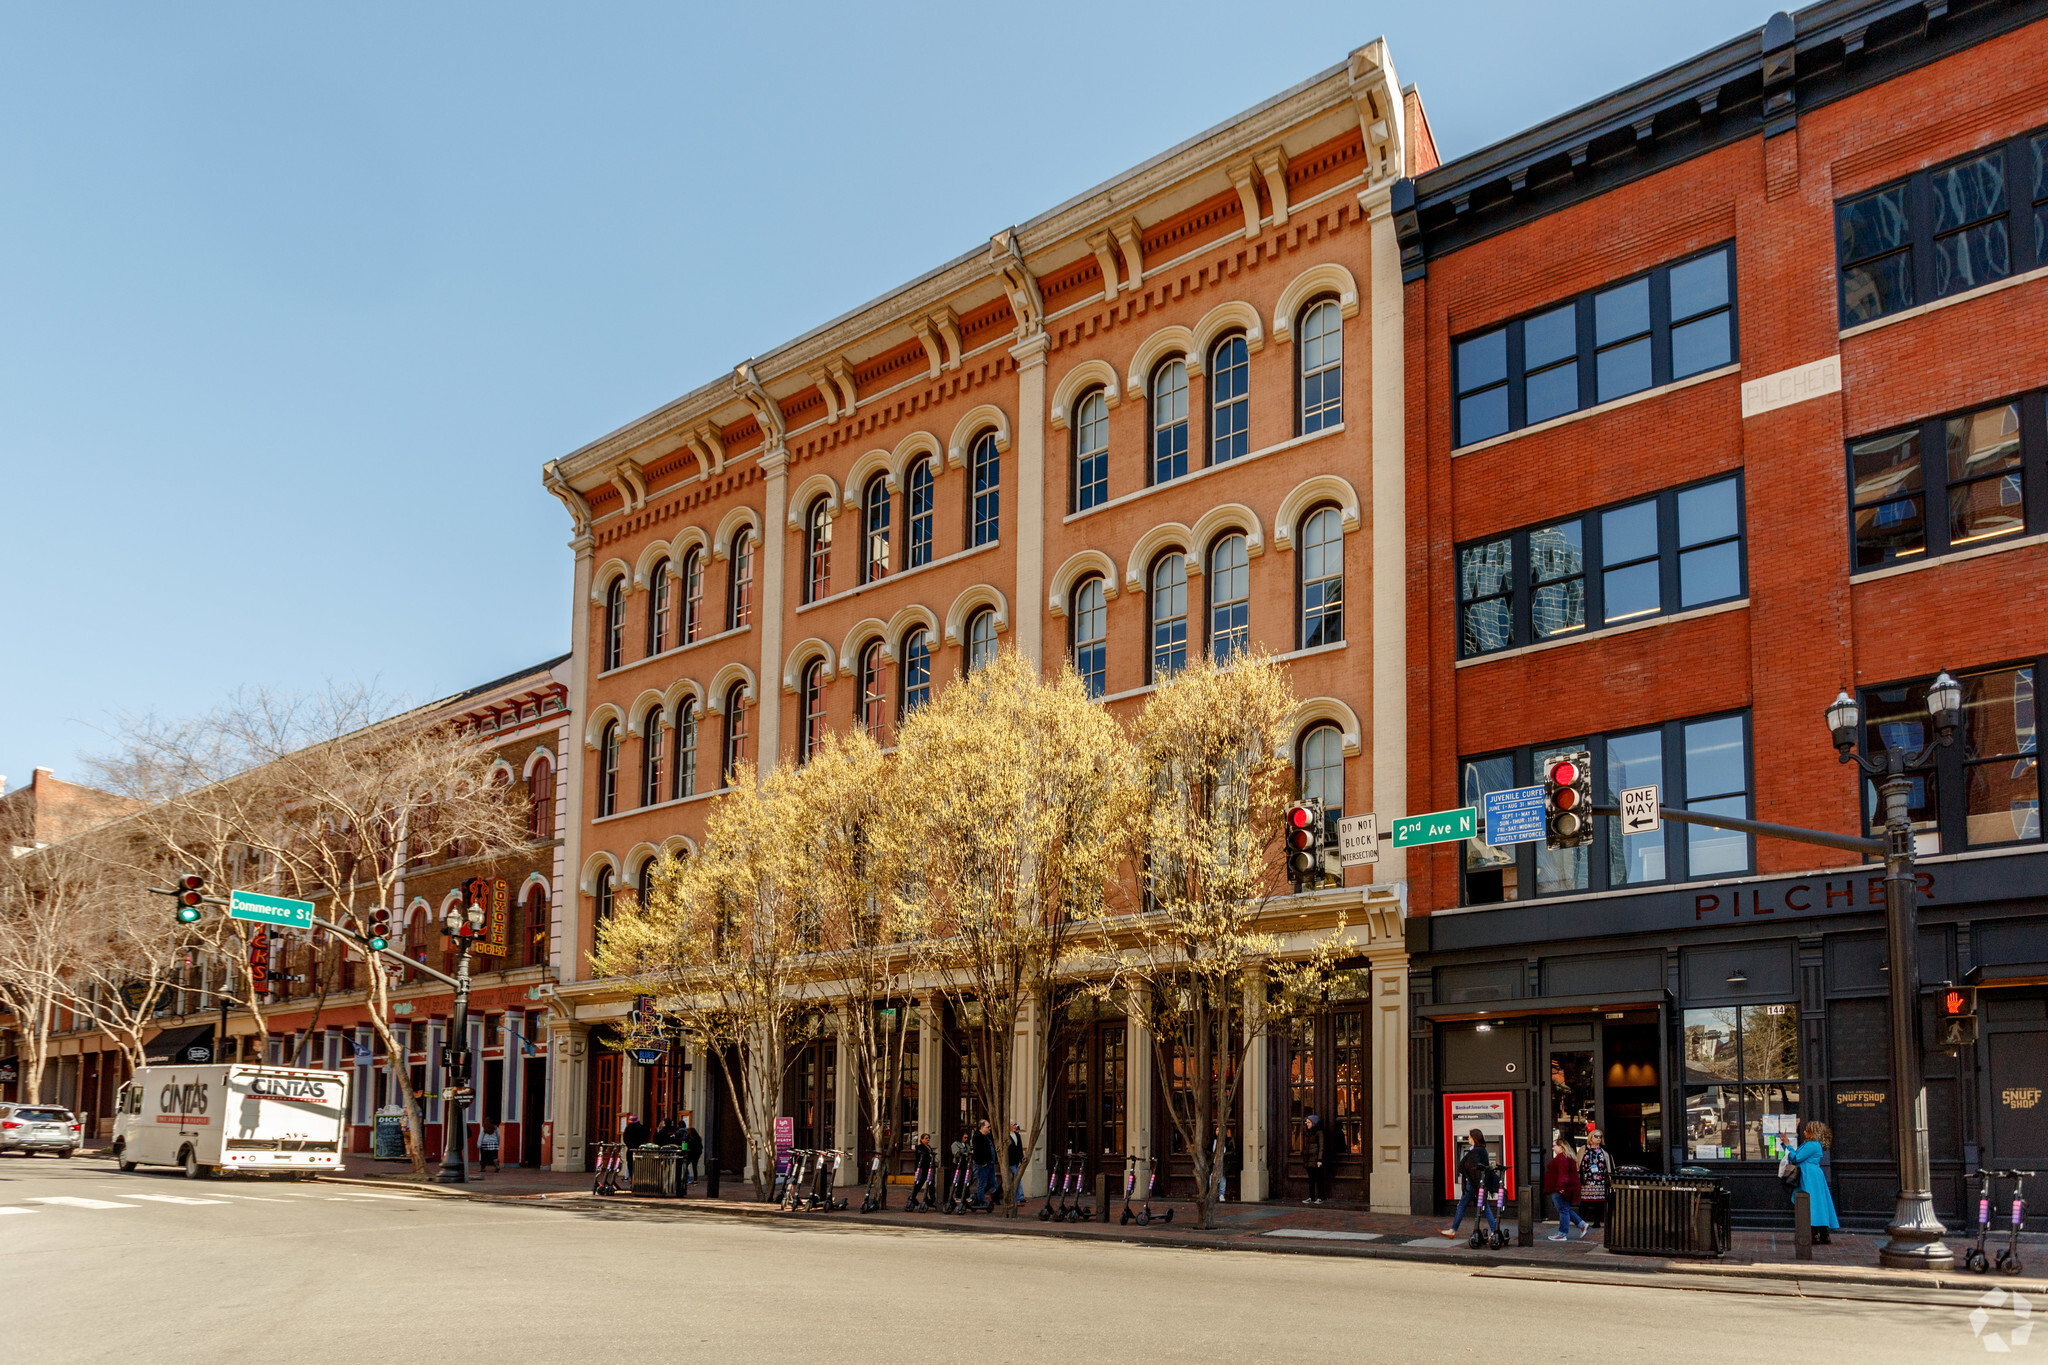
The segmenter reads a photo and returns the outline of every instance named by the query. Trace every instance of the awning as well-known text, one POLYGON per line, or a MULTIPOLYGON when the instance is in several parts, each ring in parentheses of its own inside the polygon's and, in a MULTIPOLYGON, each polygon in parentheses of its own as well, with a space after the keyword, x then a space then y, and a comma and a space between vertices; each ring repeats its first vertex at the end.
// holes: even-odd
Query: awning
POLYGON ((1420 1007, 1416 1011, 1419 1017, 1437 1022, 1518 1018, 1542 1015, 1583 1014, 1659 1009, 1671 1004, 1668 991, 1628 992, 1439 1003, 1420 1007))
POLYGON ((2001 964, 1978 964, 1965 975, 1966 984, 1983 988, 2019 987, 2048 984, 2048 962, 2024 962, 2001 964))
POLYGON ((177 1064, 205 1064, 214 1060, 213 1047, 214 1025, 209 1023, 165 1030, 145 1044, 145 1062, 152 1065, 177 1064))

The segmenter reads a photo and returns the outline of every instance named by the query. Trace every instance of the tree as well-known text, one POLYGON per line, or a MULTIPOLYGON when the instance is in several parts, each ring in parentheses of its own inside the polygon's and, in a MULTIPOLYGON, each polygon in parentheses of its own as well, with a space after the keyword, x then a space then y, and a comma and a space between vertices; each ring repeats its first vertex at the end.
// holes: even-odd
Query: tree
POLYGON ((177 921, 172 903, 147 891, 149 884, 169 885, 172 873, 151 877, 151 859, 130 828, 120 825, 76 837, 82 855, 98 863, 90 925, 64 983, 66 1004, 101 1028, 119 1047, 132 1070, 145 1066, 145 1037, 155 1031, 157 1015, 188 951, 189 928, 177 921))
POLYGON ((105 875, 105 865, 82 837, 36 848, 24 815, 6 817, 10 827, 0 828, 0 1003, 13 1015, 23 1054, 18 1093, 29 1100, 39 1099, 55 1008, 67 998, 71 973, 94 944, 94 906, 105 875))
MULTIPOLYGON (((975 1095, 1000 1145, 1013 1118, 1020 1124, 1026 1155, 1037 1149, 1054 1077, 1069 1040, 1069 1012, 1060 1006, 1071 965, 1098 941, 1104 922, 1103 887, 1117 867, 1120 830, 1131 809, 1134 769, 1129 745, 1118 723, 1092 699, 1071 668, 1049 683, 1011 651, 946 688, 902 725, 886 818, 871 839, 901 878, 898 913, 918 929, 918 965, 969 1028, 960 1046, 974 1074, 975 1095), (1015 1085, 1017 1040, 1029 1048, 1031 1086, 1015 1085)), ((1015 1182, 1004 1175, 1003 1202, 1008 1215, 1015 1216, 1015 1182)))
MULTIPOLYGON (((728 777, 729 789, 710 803, 703 850, 688 861, 665 854, 639 896, 623 895, 611 918, 598 926, 592 962, 596 974, 627 979, 657 997, 657 1008, 718 1063, 747 1143, 747 1170, 760 1200, 769 1199, 774 1172, 773 1124, 781 1109, 792 1044, 807 1034, 815 1007, 799 989, 807 950, 808 869, 789 834, 801 804, 793 771, 778 766, 757 786, 750 768, 736 767, 728 777)), ((629 1031, 627 1047, 649 1040, 629 1031)))
POLYGON ((1283 940, 1266 926, 1270 901, 1287 887, 1279 817, 1293 790, 1287 722, 1295 703, 1280 668, 1265 657, 1250 657, 1219 667, 1204 658, 1157 688, 1135 726, 1142 806, 1128 850, 1134 875, 1119 884, 1133 903, 1120 923, 1111 979, 1150 1038, 1175 1132, 1193 1160, 1197 1225, 1210 1228, 1221 1135, 1235 1109, 1245 1059, 1274 1019, 1306 1008, 1322 989, 1347 942, 1340 913, 1336 931, 1282 957, 1283 940))

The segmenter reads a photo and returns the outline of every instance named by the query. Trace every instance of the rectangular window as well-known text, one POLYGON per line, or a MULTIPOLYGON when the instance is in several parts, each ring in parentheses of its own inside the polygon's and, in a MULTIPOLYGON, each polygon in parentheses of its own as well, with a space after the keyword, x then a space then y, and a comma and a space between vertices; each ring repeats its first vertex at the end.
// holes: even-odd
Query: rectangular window
POLYGON ((1846 329, 1927 302, 1971 290, 2048 264, 2048 186, 2044 186, 2044 134, 2022 136, 1836 204, 1840 325, 1846 329), (2022 219, 2011 221, 2016 205, 2022 219))
MULTIPOLYGON (((1908 812, 1917 832, 1916 849, 1921 855, 2039 841, 2042 837, 2042 775, 2038 757, 2038 714, 2036 685, 2048 660, 2035 658, 2000 668, 1955 674, 1964 691, 1960 732, 1951 746, 1936 747, 1925 766, 1913 770, 1908 812)), ((1860 695, 1864 714, 1863 752, 1875 757, 1892 748, 1918 750, 1934 736, 1926 706, 1928 680, 1865 689, 1860 695)), ((1874 782, 1863 780, 1866 821, 1872 835, 1882 835, 1883 811, 1874 782)))
POLYGON ((1738 356, 1733 245, 1723 245, 1453 343, 1456 444, 1463 446, 1733 363, 1738 356))
POLYGON ((1985 545, 2048 526, 2048 429, 2044 429, 2044 395, 2036 394, 1965 413, 1923 421, 1907 428, 1854 440, 1848 446, 1853 566, 1859 571, 1985 545))
POLYGON ((1615 625, 1741 598, 1746 591, 1745 531, 1741 475, 1730 475, 1611 508, 1463 546, 1457 550, 1461 657, 1469 658, 1565 636, 1587 629, 1588 624, 1615 625))
POLYGON ((1464 862, 1464 904, 1473 905, 1743 874, 1753 867, 1748 835, 1670 821, 1655 833, 1629 834, 1615 817, 1596 816, 1592 845, 1552 851, 1542 840, 1498 847, 1485 842, 1484 799, 1487 793, 1540 784, 1546 759, 1583 748, 1592 755, 1594 789, 1601 804, 1614 805, 1621 789, 1655 784, 1665 805, 1749 819, 1750 734, 1746 713, 1671 721, 1649 728, 1561 741, 1461 761, 1460 798, 1480 812, 1480 835, 1467 843, 1464 862))
POLYGON ((1800 1085, 1798 1008, 1792 1003, 1772 1003, 1685 1010, 1682 1043, 1686 1105, 1687 1159, 1692 1161, 1775 1160, 1797 1146, 1800 1085))

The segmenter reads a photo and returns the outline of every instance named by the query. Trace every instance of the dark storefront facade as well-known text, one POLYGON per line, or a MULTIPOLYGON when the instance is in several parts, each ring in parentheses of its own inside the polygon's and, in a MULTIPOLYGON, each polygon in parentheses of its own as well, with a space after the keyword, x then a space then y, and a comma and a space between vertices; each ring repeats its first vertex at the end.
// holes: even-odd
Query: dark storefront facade
MULTIPOLYGON (((1818 1118, 1833 1129, 1832 1184, 1845 1224, 1878 1227, 1891 1215, 1895 1190, 1881 872, 1868 868, 1475 909, 1410 921, 1416 1087, 1411 1181, 1416 1212, 1446 1209, 1446 1134, 1505 1098, 1513 1119, 1516 1172, 1539 1168, 1558 1132, 1582 1142, 1588 1125, 1598 1125, 1619 1162, 1666 1173, 1690 1165, 1712 1170, 1730 1186, 1737 1219, 1759 1225, 1789 1224, 1789 1208, 1774 1175, 1780 1144, 1805 1121, 1818 1118)), ((1980 1165, 2042 1169, 2048 1142, 2048 851, 1929 861, 1920 864, 1920 964, 1930 1137, 1936 1205, 1951 1228, 1963 1225, 1970 1172, 1980 1165), (1982 1037, 1958 1057, 1935 1049, 1933 986, 1978 981, 1982 1037)))

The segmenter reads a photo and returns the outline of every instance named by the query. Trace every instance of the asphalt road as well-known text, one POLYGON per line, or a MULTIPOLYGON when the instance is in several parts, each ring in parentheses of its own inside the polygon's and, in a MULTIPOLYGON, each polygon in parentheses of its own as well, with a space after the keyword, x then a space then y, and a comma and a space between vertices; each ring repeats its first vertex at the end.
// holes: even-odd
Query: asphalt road
MULTIPOLYGON (((1176 1360, 1585 1361, 1940 1361, 1984 1354, 1963 1296, 1899 1296, 1913 1301, 1846 1300, 1504 1278, 1462 1267, 694 1216, 551 1210, 316 1184, 241 1179, 188 1182, 173 1172, 122 1174, 106 1161, 4 1158, 0 1167, 0 1349, 10 1361, 174 1362, 585 1361, 1079 1362, 1176 1360)), ((2005 1305, 1984 1326, 2007 1336, 2023 1322, 2005 1305)), ((2016 1353, 2048 1352, 2048 1332, 2016 1353)))

